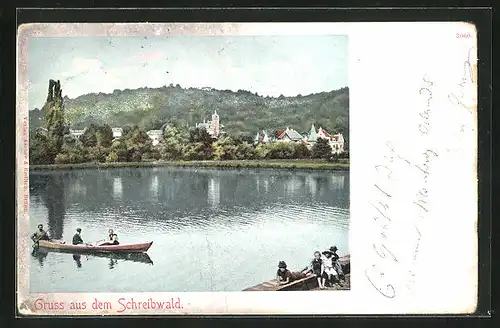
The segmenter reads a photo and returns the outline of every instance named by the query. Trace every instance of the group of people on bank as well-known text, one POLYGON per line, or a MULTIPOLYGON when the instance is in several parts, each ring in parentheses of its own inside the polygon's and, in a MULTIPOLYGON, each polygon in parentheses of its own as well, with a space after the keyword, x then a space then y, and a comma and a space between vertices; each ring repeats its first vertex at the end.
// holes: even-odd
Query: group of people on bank
POLYGON ((335 246, 331 246, 328 250, 321 252, 318 251, 314 252, 314 257, 309 266, 301 272, 292 272, 287 269, 287 265, 285 261, 280 261, 278 265, 277 277, 276 278, 280 285, 284 285, 312 274, 316 275, 318 282, 319 289, 325 289, 326 285, 333 286, 334 283, 339 283, 345 279, 341 264, 338 262, 339 256, 337 253, 338 248, 335 246))
MULTIPOLYGON (((42 224, 38 224, 38 230, 30 237, 36 245, 40 240, 52 241, 52 239, 44 229, 42 224)), ((118 236, 113 230, 114 229, 109 229, 107 239, 103 240, 102 243, 98 243, 99 246, 112 245, 119 245, 118 236)), ((72 244, 76 245, 85 244, 81 235, 83 229, 77 228, 75 233, 72 239, 72 244)))

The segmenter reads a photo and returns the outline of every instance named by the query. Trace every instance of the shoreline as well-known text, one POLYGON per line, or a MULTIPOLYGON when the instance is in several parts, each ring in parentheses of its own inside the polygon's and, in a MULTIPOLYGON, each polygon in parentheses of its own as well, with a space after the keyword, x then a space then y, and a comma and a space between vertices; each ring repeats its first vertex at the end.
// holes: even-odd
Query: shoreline
POLYGON ((341 162, 334 163, 318 160, 242 160, 220 161, 211 160, 203 161, 162 161, 140 162, 93 163, 67 164, 53 164, 29 165, 29 171, 35 171, 52 170, 67 169, 71 170, 80 169, 90 169, 95 168, 100 169, 119 168, 132 167, 130 168, 151 167, 183 167, 206 168, 217 168, 238 169, 253 168, 276 169, 301 170, 340 171, 349 171, 349 164, 348 159, 341 162))

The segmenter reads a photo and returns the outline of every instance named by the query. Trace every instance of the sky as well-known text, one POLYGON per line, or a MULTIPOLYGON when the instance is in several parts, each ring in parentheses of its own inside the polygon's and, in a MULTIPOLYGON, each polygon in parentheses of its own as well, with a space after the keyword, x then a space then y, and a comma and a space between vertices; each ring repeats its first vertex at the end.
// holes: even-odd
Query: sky
POLYGON ((185 88, 193 87, 197 88, 206 87, 235 91, 242 89, 265 96, 295 96, 339 89, 348 85, 348 67, 347 36, 204 36, 132 37, 122 36, 118 37, 34 37, 29 40, 28 61, 29 83, 29 109, 41 108, 46 100, 49 79, 60 80, 64 96, 75 98, 86 93, 111 93, 117 89, 134 89, 142 87, 154 88, 178 84, 185 88))

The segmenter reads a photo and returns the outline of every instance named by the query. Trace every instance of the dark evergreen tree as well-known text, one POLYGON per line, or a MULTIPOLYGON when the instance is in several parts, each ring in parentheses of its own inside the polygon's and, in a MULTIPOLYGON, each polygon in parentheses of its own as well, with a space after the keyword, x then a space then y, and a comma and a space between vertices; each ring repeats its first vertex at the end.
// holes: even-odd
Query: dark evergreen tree
POLYGON ((312 157, 314 158, 323 159, 327 159, 331 157, 332 155, 332 149, 327 139, 319 138, 318 139, 312 148, 312 157))

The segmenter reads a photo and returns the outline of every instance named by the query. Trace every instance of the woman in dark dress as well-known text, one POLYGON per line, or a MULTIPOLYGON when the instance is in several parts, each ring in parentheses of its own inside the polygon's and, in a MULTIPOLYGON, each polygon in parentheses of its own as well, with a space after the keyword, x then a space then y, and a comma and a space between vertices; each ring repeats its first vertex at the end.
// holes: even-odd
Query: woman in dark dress
POLYGON ((107 245, 119 245, 117 233, 116 235, 112 229, 109 229, 108 238, 106 242, 100 244, 100 246, 107 245))

